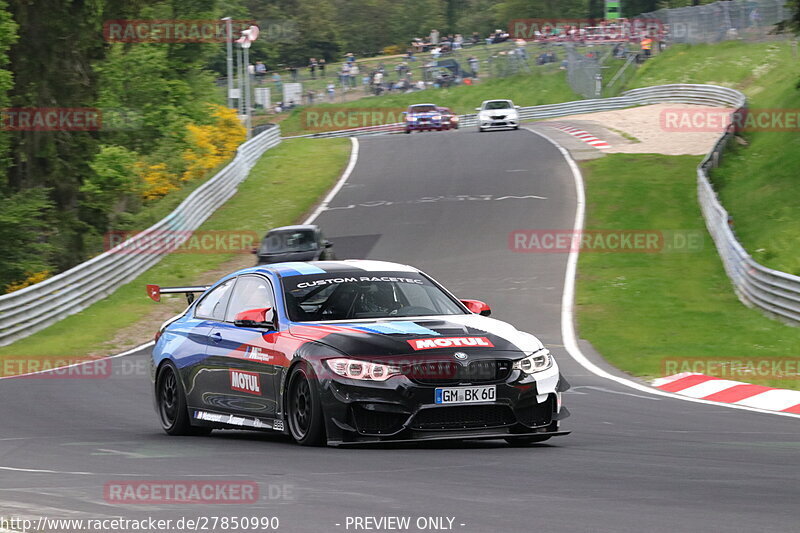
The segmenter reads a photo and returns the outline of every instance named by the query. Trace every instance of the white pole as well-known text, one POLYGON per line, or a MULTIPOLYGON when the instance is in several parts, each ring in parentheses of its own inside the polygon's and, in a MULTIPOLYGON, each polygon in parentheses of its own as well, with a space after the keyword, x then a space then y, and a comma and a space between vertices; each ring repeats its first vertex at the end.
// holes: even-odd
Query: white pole
POLYGON ((244 115, 243 89, 242 60, 242 48, 237 49, 237 84, 238 92, 237 107, 239 115, 244 115))
POLYGON ((226 60, 227 64, 227 100, 229 108, 233 108, 233 100, 232 96, 234 85, 233 60, 232 26, 232 21, 230 17, 226 17, 221 20, 226 21, 226 33, 227 37, 226 42, 226 48, 227 56, 226 60))
POLYGON ((245 96, 244 100, 245 102, 246 130, 248 140, 251 136, 251 104, 250 83, 251 77, 249 67, 249 47, 244 47, 244 65, 245 81, 244 85, 245 89, 245 96))

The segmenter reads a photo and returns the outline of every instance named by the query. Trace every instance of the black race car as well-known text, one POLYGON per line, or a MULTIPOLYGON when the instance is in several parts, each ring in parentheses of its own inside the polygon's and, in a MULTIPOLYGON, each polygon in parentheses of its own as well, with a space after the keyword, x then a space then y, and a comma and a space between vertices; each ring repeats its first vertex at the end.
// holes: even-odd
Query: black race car
POLYGON ((479 300, 458 300, 430 277, 410 266, 376 261, 350 260, 346 261, 281 263, 250 268, 228 275, 211 287, 148 288, 148 294, 156 300, 164 293, 203 294, 185 312, 161 326, 152 355, 152 375, 156 409, 165 432, 175 435, 208 433, 213 429, 244 429, 286 432, 303 445, 337 445, 412 440, 501 438, 515 444, 539 442, 560 434, 557 422, 569 414, 561 404, 561 394, 568 386, 551 354, 536 337, 490 317, 490 308, 479 300))
POLYGON ((257 265, 291 261, 304 261, 331 260, 335 259, 332 243, 326 239, 317 225, 291 225, 272 229, 264 237, 259 247, 253 249, 253 254, 257 255, 257 265))

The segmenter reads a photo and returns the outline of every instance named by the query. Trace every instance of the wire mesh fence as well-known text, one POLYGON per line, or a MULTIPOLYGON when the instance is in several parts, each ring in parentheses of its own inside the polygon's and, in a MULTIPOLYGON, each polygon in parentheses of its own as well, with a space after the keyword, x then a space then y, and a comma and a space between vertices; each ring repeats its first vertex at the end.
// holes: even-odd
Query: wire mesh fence
POLYGON ((774 28, 776 24, 790 17, 790 10, 785 0, 729 0, 703 5, 659 10, 642 14, 640 18, 659 21, 667 26, 670 43, 694 44, 713 43, 729 40, 746 40, 757 41, 775 37, 774 28))

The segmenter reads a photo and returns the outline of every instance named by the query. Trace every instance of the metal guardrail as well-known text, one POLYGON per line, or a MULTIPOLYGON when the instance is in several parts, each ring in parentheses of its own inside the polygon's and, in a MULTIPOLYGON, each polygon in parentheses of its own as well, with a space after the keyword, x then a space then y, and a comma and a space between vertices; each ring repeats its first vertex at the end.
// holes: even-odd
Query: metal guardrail
MULTIPOLYGON (((800 277, 766 267, 756 262, 738 241, 730 224, 731 218, 719 200, 708 177, 708 171, 718 166, 722 158, 722 154, 735 135, 734 127, 730 127, 720 137, 713 148, 697 168, 698 197, 708 230, 714 241, 727 273, 733 284, 738 297, 745 305, 758 308, 780 319, 795 325, 800 324, 800 277)), ((744 111, 746 104, 743 95, 738 111, 744 111)))
POLYGON ((25 337, 85 308, 110 294, 119 287, 135 278, 159 261, 163 256, 187 239, 213 212, 235 194, 237 188, 264 152, 280 143, 280 129, 274 126, 240 145, 233 160, 219 172, 194 191, 170 214, 140 234, 93 258, 47 280, 0 297, 0 347, 25 337), (152 253, 144 253, 136 247, 145 242, 152 253))
MULTIPOLYGON (((754 307, 794 324, 800 324, 800 277, 768 268, 755 262, 738 241, 729 223, 729 215, 719 201, 708 177, 708 171, 718 165, 723 151, 735 133, 730 130, 724 133, 698 167, 698 195, 707 226, 738 296, 744 304, 754 307)), ((631 90, 617 97, 576 101, 558 104, 525 107, 519 110, 521 120, 528 121, 627 108, 635 106, 663 103, 693 104, 706 106, 729 107, 739 110, 746 107, 746 98, 740 91, 713 85, 691 84, 672 84, 631 90)), ((394 133, 403 130, 403 124, 392 124, 383 126, 312 134, 304 137, 333 137, 370 135, 394 133)), ((460 115, 460 126, 476 126, 476 114, 460 115)))

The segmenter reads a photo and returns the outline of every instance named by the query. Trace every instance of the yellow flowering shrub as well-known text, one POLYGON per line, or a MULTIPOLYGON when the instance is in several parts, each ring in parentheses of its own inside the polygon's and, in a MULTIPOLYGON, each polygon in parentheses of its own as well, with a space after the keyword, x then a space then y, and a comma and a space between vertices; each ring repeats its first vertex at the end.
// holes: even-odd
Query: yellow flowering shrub
POLYGON ((22 280, 8 284, 5 288, 6 293, 10 293, 38 283, 47 279, 52 275, 50 271, 46 270, 34 273, 28 273, 26 278, 22 280))
POLYGON ((138 173, 143 184, 142 195, 145 200, 151 200, 164 196, 170 192, 179 188, 176 176, 169 172, 165 163, 147 164, 140 162, 136 166, 138 173))
POLYGON ((246 130, 239 120, 236 110, 218 105, 211 105, 211 112, 214 122, 208 125, 201 125, 191 124, 187 126, 187 137, 190 147, 182 153, 186 168, 180 179, 184 181, 201 178, 234 155, 237 148, 246 139, 246 130))

